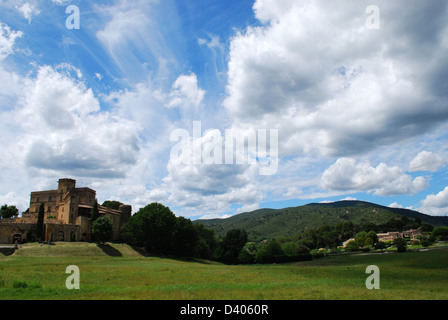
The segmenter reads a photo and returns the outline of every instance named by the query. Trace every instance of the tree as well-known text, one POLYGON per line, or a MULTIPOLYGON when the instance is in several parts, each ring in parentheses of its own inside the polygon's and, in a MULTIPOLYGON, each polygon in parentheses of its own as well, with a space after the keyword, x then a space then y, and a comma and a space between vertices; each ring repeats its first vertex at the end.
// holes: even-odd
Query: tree
POLYGON ((254 255, 249 252, 249 251, 244 248, 240 251, 240 252, 238 256, 238 263, 241 264, 252 264, 254 261, 254 255))
POLYGON ((431 245, 431 241, 427 238, 426 237, 420 240, 420 244, 425 248, 429 247, 431 245))
POLYGON ((127 224, 122 227, 122 235, 126 242, 132 245, 143 246, 150 252, 161 254, 174 254, 175 246, 176 217, 170 209, 158 203, 151 203, 140 210, 130 218, 127 224))
POLYGON ((448 238, 448 227, 440 226, 435 228, 434 229, 432 235, 433 235, 441 240, 447 240, 448 238))
POLYGON ((93 222, 97 220, 100 216, 98 208, 98 203, 96 199, 95 200, 92 210, 91 215, 91 222, 93 226, 93 222))
POLYGON ((196 247, 198 240, 198 235, 191 220, 183 217, 177 217, 175 229, 174 233, 175 251, 176 255, 181 256, 189 257, 194 256, 196 247))
POLYGON ((361 247, 365 246, 365 244, 367 237, 367 232, 363 231, 359 232, 358 232, 355 237, 355 240, 358 246, 361 247))
POLYGON ((6 204, 0 208, 0 219, 8 219, 17 217, 19 213, 19 210, 14 206, 9 206, 6 204))
POLYGON ((345 248, 346 251, 355 251, 359 250, 359 246, 356 240, 351 240, 353 241, 348 242, 345 248))
POLYGON ((279 242, 275 240, 273 240, 263 245, 257 252, 255 256, 255 262, 260 263, 273 263, 278 262, 283 259, 286 255, 283 250, 279 242))
POLYGON ((290 241, 283 244, 282 243, 282 248, 285 254, 289 256, 294 256, 298 254, 298 244, 294 241, 290 241))
POLYGON ((393 243, 397 248, 397 252, 406 252, 407 247, 407 243, 406 240, 400 237, 394 239, 393 243))
POLYGON ((209 259, 213 259, 213 255, 218 246, 218 242, 214 231, 209 229, 205 228, 203 224, 198 223, 194 225, 198 239, 195 248, 195 256, 200 258, 209 259))
POLYGON ((247 242, 248 237, 246 231, 241 229, 232 229, 226 233, 226 235, 223 240, 221 246, 221 261, 228 264, 238 264, 238 257, 240 252, 243 248, 247 242))
POLYGON ((96 241, 104 243, 104 242, 109 241, 112 239, 113 235, 113 230, 112 221, 106 216, 102 216, 94 221, 92 224, 92 234, 96 240, 96 241))
POLYGON ((36 227, 36 236, 39 242, 40 240, 41 242, 43 235, 44 237, 44 220, 45 212, 44 203, 41 203, 39 207, 38 213, 38 217, 36 227))
POLYGON ((379 241, 375 244, 375 249, 383 250, 384 249, 387 247, 385 242, 379 241))
POLYGON ((112 200, 107 200, 103 202, 102 206, 105 207, 111 208, 117 210, 119 210, 120 206, 124 204, 118 201, 112 200))

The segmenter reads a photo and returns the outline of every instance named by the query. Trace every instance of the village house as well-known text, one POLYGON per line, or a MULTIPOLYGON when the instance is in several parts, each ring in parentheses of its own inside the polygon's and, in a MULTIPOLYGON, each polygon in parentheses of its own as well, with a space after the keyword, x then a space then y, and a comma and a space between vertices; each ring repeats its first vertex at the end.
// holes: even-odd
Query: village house
MULTIPOLYGON (((377 234, 378 238, 378 241, 383 242, 385 242, 389 240, 392 241, 399 237, 406 239, 413 240, 417 240, 419 235, 420 237, 422 234, 421 230, 419 228, 417 229, 411 229, 406 231, 400 232, 395 232, 379 233, 377 234)), ((343 248, 345 248, 349 242, 353 241, 356 239, 352 238, 343 242, 343 248)))

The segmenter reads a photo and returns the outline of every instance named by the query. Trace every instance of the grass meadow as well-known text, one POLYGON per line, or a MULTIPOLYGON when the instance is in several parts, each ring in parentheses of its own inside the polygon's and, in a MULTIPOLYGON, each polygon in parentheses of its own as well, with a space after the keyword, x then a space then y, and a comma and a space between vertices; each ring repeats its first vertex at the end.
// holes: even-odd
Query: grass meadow
POLYGON ((101 246, 91 243, 57 243, 53 245, 27 244, 10 256, 6 256, 0 253, 0 300, 29 299, 60 300, 108 300, 112 299, 153 300, 333 300, 444 300, 448 299, 448 247, 431 250, 400 253, 370 254, 358 254, 331 256, 305 262, 273 265, 248 265, 230 266, 208 261, 194 261, 146 256, 126 245, 112 244, 101 246), (365 283, 368 276, 365 272, 368 265, 377 265, 380 270, 380 290, 367 290, 365 283), (65 283, 68 276, 65 272, 68 265, 77 265, 80 271, 80 290, 67 290, 65 283))

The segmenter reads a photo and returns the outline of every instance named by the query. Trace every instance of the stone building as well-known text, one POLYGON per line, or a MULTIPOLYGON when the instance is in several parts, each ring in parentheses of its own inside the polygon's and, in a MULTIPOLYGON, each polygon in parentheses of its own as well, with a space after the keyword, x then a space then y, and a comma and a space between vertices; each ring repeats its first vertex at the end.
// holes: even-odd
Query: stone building
MULTIPOLYGON (((76 188, 76 180, 70 179, 59 179, 57 190, 40 191, 32 192, 30 198, 30 204, 28 212, 23 214, 20 218, 0 220, 0 243, 13 243, 17 241, 33 240, 33 234, 37 221, 39 207, 43 202, 45 210, 44 224, 45 226, 45 241, 87 241, 91 239, 91 223, 90 218, 96 197, 96 191, 89 188, 76 188)), ((113 227, 113 236, 114 240, 119 240, 121 226, 127 222, 131 216, 132 212, 131 206, 127 205, 121 205, 118 211, 116 210, 98 205, 98 210, 101 215, 105 215, 111 219, 113 227)))

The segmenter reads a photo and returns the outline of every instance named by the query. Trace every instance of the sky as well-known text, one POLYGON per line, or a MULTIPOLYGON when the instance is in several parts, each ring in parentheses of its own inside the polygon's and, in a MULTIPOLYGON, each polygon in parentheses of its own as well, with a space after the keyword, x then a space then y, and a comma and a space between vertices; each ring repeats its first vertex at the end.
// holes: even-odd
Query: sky
POLYGON ((448 5, 447 1, 315 0, 111 0, 107 1, 63 0, 0 0, 0 204, 16 205, 22 212, 29 207, 30 191, 55 190, 59 178, 76 178, 78 187, 89 187, 97 191, 98 201, 115 200, 132 205, 134 212, 152 202, 165 204, 177 215, 192 219, 226 217, 260 208, 281 208, 314 203, 356 199, 393 207, 413 209, 429 215, 448 216, 448 5), (245 146, 237 143, 240 137, 247 140, 245 146))

